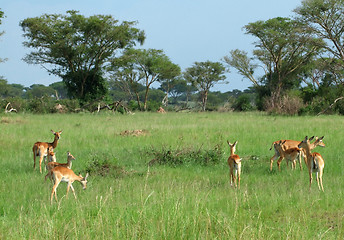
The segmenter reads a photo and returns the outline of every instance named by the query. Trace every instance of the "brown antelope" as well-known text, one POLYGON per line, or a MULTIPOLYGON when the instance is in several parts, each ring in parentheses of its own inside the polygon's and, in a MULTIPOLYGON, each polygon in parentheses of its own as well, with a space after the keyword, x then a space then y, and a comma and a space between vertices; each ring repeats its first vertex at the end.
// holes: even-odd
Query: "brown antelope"
POLYGON ((41 165, 43 158, 47 156, 48 154, 48 153, 47 149, 51 147, 54 149, 57 147, 58 141, 60 139, 60 135, 62 132, 63 131, 55 132, 52 129, 51 132, 55 135, 54 140, 52 143, 44 142, 36 142, 33 147, 34 168, 35 170, 36 164, 36 156, 40 156, 39 164, 40 168, 40 173, 42 173, 42 169, 41 165))
MULTIPOLYGON (((319 190, 325 191, 324 190, 322 180, 324 165, 324 160, 320 154, 316 152, 311 153, 312 148, 311 147, 312 144, 310 142, 313 138, 312 136, 309 140, 307 136, 306 136, 304 140, 298 145, 298 147, 304 149, 306 153, 306 161, 309 173, 310 180, 310 184, 309 189, 311 189, 312 179, 312 174, 315 170, 316 174, 316 178, 318 185, 319 190)), ((321 140, 325 137, 321 137, 320 140, 321 140)))
POLYGON ((56 167, 50 170, 54 184, 52 190, 50 200, 52 204, 53 195, 55 195, 56 202, 57 200, 58 202, 57 197, 56 190, 61 181, 66 182, 68 183, 67 188, 66 199, 68 196, 69 189, 71 189, 75 198, 76 199, 77 199, 72 183, 75 181, 79 181, 82 185, 84 190, 85 190, 87 186, 87 182, 88 172, 84 178, 80 174, 79 176, 75 174, 72 170, 65 167, 60 166, 56 166, 56 167))
POLYGON ((227 139, 227 142, 230 148, 231 153, 228 159, 228 163, 230 170, 230 183, 232 187, 234 181, 234 186, 237 187, 237 185, 240 189, 240 183, 241 165, 241 160, 242 160, 239 156, 235 154, 236 146, 238 142, 239 141, 235 141, 234 144, 231 144, 227 139))
MULTIPOLYGON (((49 147, 51 148, 48 148, 48 163, 46 163, 46 168, 47 166, 47 164, 51 162, 56 162, 56 156, 54 152, 52 151, 54 150, 53 147, 49 147)), ((47 170, 49 170, 48 168, 47 170)))
POLYGON ((57 166, 60 166, 65 167, 69 169, 71 169, 72 165, 72 161, 76 159, 75 158, 70 152, 67 152, 67 162, 65 163, 59 163, 55 161, 53 162, 49 162, 46 167, 47 167, 48 172, 49 171, 47 175, 45 177, 45 181, 48 176, 52 181, 52 177, 51 173, 52 173, 50 170, 57 166))
POLYGON ((291 166, 293 170, 296 169, 296 161, 298 157, 300 159, 301 152, 302 150, 300 148, 296 147, 297 148, 292 148, 284 149, 283 143, 284 144, 286 140, 284 141, 279 141, 276 147, 277 150, 279 151, 280 155, 281 158, 285 158, 288 166, 288 162, 290 161, 292 165, 293 166, 291 166))
MULTIPOLYGON (((275 160, 278 158, 277 164, 280 172, 280 166, 281 162, 284 158, 282 152, 285 151, 290 148, 298 148, 298 146, 301 142, 300 141, 290 140, 280 140, 273 142, 273 143, 270 149, 271 150, 273 146, 275 152, 274 156, 270 159, 270 171, 272 171, 272 167, 274 159, 275 160), (283 143, 283 148, 279 148, 278 146, 280 141, 284 142, 283 143)), ((322 138, 315 137, 315 141, 311 144, 311 150, 318 146, 325 147, 325 145, 322 141, 322 138)), ((302 150, 298 157, 299 164, 300 166, 300 170, 302 170, 302 166, 301 155, 304 159, 306 164, 305 154, 305 150, 301 149, 302 150)), ((287 164, 288 166, 288 162, 287 160, 287 164)))

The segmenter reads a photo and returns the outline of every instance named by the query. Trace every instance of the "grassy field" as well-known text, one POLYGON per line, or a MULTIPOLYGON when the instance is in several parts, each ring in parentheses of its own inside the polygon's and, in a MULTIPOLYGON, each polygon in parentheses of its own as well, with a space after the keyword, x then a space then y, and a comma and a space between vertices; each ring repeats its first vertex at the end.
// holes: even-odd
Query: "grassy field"
POLYGON ((344 118, 339 116, 301 117, 268 116, 260 113, 169 113, 164 115, 153 113, 137 113, 133 115, 107 114, 97 115, 84 114, 64 115, 0 115, 0 239, 282 239, 344 239, 344 188, 342 162, 344 140, 343 135, 344 118), (57 192, 59 202, 50 203, 51 183, 44 180, 44 175, 33 169, 32 145, 37 141, 53 141, 53 135, 50 130, 63 130, 59 144, 55 150, 58 162, 66 162, 66 152, 70 151, 76 158, 73 164, 73 171, 84 174, 92 162, 106 161, 117 167, 116 174, 91 174, 85 192, 77 181, 73 184, 78 200, 71 194, 66 198, 66 184, 61 182, 57 192), (306 136, 324 136, 326 147, 315 149, 325 158, 324 184, 325 192, 319 192, 315 181, 310 192, 308 188, 309 180, 305 164, 303 171, 287 169, 284 160, 281 165, 282 171, 278 173, 276 162, 272 172, 268 169, 273 151, 269 151, 272 142, 279 139, 301 140, 306 136), (185 164, 176 166, 155 164, 149 167, 147 163, 155 157, 148 152, 166 149, 213 149, 217 146, 224 155, 220 163, 207 165, 185 164), (236 153, 243 157, 241 189, 237 190, 230 186, 227 159, 230 150, 226 143, 227 139, 231 141, 239 140, 236 153), (145 129, 145 136, 122 136, 121 131, 145 129))

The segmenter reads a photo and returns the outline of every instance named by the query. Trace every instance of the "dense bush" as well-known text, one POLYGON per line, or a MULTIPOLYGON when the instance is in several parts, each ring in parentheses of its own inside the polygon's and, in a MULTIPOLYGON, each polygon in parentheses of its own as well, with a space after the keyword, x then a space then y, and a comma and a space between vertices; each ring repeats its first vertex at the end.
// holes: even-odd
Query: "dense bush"
POLYGON ((250 111, 254 109, 254 107, 251 102, 251 98, 250 95, 246 94, 242 94, 244 95, 241 95, 237 98, 234 101, 233 106, 232 106, 235 111, 250 111))

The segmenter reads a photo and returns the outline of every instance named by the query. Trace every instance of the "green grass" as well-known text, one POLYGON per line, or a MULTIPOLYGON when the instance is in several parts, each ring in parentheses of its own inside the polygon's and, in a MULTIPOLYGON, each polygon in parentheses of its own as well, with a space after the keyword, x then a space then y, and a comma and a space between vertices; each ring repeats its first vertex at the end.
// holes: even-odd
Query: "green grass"
POLYGON ((0 239, 193 239, 344 239, 344 190, 342 163, 344 118, 339 116, 301 117, 269 116, 259 113, 169 113, 164 115, 152 113, 136 113, 135 115, 105 114, 95 115, 85 114, 63 115, 0 115, 0 239), (61 183, 57 191, 59 202, 50 205, 51 182, 44 182, 44 175, 33 169, 32 145, 37 141, 53 141, 51 130, 63 130, 59 144, 55 151, 59 162, 66 162, 66 152, 70 151, 76 158, 73 164, 73 171, 84 174, 91 161, 106 159, 122 169, 115 175, 90 175, 88 187, 84 192, 77 182, 73 184, 78 198, 75 202, 72 194, 66 199, 66 183, 61 183), (315 149, 325 158, 325 170, 323 179, 325 192, 319 192, 315 181, 310 192, 308 191, 309 179, 305 164, 303 162, 304 171, 287 169, 284 160, 279 173, 275 162, 271 173, 269 160, 273 153, 269 149, 273 141, 283 138, 301 140, 307 135, 325 136, 324 141, 327 147, 315 149), (222 147, 223 161, 216 165, 203 166, 196 164, 189 164, 176 166, 160 165, 147 166, 153 156, 147 153, 151 149, 169 148, 174 149, 212 149, 218 144, 222 147), (239 140, 236 153, 243 157, 241 189, 237 190, 229 186, 229 173, 226 161, 229 154, 229 148, 226 143, 227 139, 231 141, 239 140), (144 136, 120 136, 121 131, 143 129, 149 133, 144 136))

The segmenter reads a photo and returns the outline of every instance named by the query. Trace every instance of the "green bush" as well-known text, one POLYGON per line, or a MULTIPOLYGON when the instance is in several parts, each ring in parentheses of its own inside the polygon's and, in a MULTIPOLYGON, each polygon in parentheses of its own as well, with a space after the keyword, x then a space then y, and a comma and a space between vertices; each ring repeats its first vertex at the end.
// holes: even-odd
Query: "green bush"
POLYGON ((253 105, 251 103, 251 99, 249 95, 245 94, 244 94, 242 95, 241 95, 234 101, 233 106, 232 106, 235 111, 250 111, 254 109, 253 105))
POLYGON ((154 148, 147 150, 147 153, 155 157, 148 163, 151 165, 155 164, 175 166, 181 165, 196 164, 204 166, 210 165, 214 165, 220 163, 223 159, 223 152, 220 145, 215 145, 213 149, 201 149, 203 148, 195 149, 186 148, 180 149, 176 149, 174 150, 170 148, 162 147, 162 149, 158 150, 154 148))

